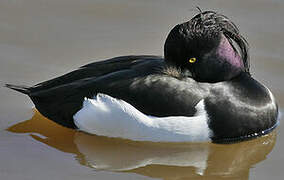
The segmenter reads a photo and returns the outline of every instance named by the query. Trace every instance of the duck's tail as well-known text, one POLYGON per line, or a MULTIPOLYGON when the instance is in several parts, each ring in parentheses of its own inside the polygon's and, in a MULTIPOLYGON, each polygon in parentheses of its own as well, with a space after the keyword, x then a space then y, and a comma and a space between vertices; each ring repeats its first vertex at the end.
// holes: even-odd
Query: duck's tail
POLYGON ((25 94, 29 95, 30 93, 30 88, 28 86, 20 85, 6 84, 5 83, 5 87, 9 88, 22 93, 25 94))

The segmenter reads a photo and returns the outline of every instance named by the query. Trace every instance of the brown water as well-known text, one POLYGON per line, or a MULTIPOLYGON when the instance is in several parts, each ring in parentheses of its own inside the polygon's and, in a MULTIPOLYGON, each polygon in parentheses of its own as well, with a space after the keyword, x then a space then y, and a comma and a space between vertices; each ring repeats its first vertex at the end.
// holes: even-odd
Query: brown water
MULTIPOLYGON (((120 55, 139 54, 149 54, 162 55, 164 41, 168 32, 175 24, 188 20, 197 12, 194 6, 200 6, 203 10, 212 9, 223 13, 230 17, 238 25, 250 44, 251 63, 253 76, 271 89, 278 102, 281 112, 283 112, 284 103, 283 56, 284 38, 283 34, 284 24, 284 1, 280 0, 242 0, 236 1, 222 0, 200 1, 181 0, 177 1, 163 0, 150 1, 146 0, 41 0, 0 0, 0 80, 1 86, 5 82, 31 85, 65 73, 91 61, 120 55)), ((59 126, 41 116, 33 109, 33 105, 29 98, 6 88, 0 88, 0 179, 7 180, 20 179, 24 180, 79 179, 100 179, 104 180, 119 179, 261 179, 283 179, 284 173, 284 142, 283 123, 270 135, 250 141, 229 145, 220 145, 205 143, 166 144, 162 143, 141 143, 89 135, 59 126)))

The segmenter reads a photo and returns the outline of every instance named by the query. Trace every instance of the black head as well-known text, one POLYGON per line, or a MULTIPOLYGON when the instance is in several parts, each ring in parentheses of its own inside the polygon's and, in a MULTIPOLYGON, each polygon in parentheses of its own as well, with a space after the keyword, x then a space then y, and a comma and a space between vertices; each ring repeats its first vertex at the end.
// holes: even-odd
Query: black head
POLYGON ((165 59, 167 63, 178 67, 183 70, 189 70, 195 80, 203 82, 217 82, 231 79, 237 76, 241 72, 245 72, 249 73, 249 61, 247 43, 245 39, 240 34, 238 29, 234 23, 232 22, 225 16, 212 11, 205 11, 197 15, 187 22, 175 26, 169 34, 166 40, 164 48, 165 59))

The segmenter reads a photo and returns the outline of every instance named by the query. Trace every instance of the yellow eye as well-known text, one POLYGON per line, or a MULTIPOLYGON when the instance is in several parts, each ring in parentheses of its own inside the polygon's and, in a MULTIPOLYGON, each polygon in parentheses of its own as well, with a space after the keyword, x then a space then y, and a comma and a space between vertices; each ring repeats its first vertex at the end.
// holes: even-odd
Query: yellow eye
POLYGON ((187 61, 189 61, 189 63, 195 63, 197 59, 195 58, 191 58, 187 61))

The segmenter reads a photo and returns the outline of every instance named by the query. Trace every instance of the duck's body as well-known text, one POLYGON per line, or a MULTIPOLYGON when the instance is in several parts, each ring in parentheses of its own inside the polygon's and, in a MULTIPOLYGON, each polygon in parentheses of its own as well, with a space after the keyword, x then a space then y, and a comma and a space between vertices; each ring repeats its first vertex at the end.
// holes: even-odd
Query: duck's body
MULTIPOLYGON (((182 63, 171 61, 172 53, 166 53, 167 60, 156 56, 124 56, 89 64, 65 75, 39 84, 32 87, 27 87, 8 85, 6 86, 29 95, 37 108, 43 115, 64 126, 72 128, 78 128, 87 132, 102 135, 140 140, 161 141, 203 141, 212 140, 216 142, 226 142, 245 139, 265 134, 276 127, 278 111, 273 96, 269 90, 251 77, 246 70, 246 61, 242 61, 240 56, 232 55, 233 51, 228 42, 223 35, 218 43, 216 54, 214 48, 214 57, 219 54, 221 59, 235 58, 226 65, 222 64, 223 69, 218 69, 220 63, 210 65, 204 72, 202 64, 204 60, 195 66, 184 67, 182 63), (118 120, 117 126, 110 125, 104 126, 111 121, 103 121, 104 118, 110 119, 110 115, 114 115, 112 121, 118 120), (94 122, 98 113, 100 125, 90 121, 90 117, 94 116, 94 122), (97 104, 98 111, 89 112, 97 104), (125 119, 129 119, 124 122, 125 127, 119 125, 125 119), (86 126, 91 124, 95 126, 90 128, 86 126), (134 126, 126 127, 134 122, 134 126), (98 93, 105 94, 98 97, 98 93), (89 115, 84 116, 83 111, 89 115), (106 117, 103 112, 108 112, 106 117), (154 122, 160 122, 159 126, 154 122), (217 78, 212 77, 215 73, 217 78)), ((169 48, 173 45, 169 43, 165 48, 169 48)), ((211 50, 206 57, 212 54, 211 50)), ((167 41, 172 41, 170 36, 167 41)))

